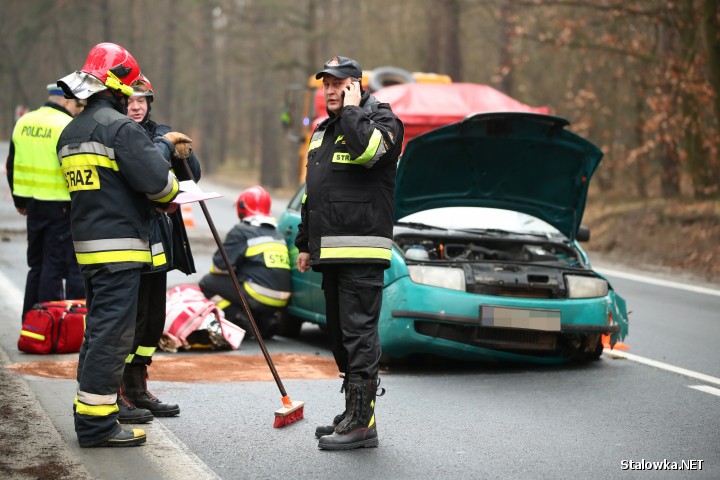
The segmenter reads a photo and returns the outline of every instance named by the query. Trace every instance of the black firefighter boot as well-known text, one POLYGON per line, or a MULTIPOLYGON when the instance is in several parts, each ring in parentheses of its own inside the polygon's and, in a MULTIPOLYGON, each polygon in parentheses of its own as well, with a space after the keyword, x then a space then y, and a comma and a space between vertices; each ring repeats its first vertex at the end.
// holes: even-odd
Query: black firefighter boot
POLYGON ((119 410, 118 422, 122 424, 138 424, 147 423, 153 420, 153 415, 149 410, 141 408, 137 408, 131 403, 127 399, 124 394, 124 385, 121 385, 118 395, 117 403, 119 410))
MULTIPOLYGON (((358 375, 350 374, 348 385, 349 394, 346 404, 346 416, 336 427, 332 434, 323 436, 319 439, 318 448, 329 450, 345 450, 366 447, 375 447, 379 445, 374 412, 376 397, 378 393, 378 379, 363 379, 358 375)), ((379 395, 384 394, 384 389, 381 389, 379 395)))
MULTIPOLYGON (((343 411, 342 413, 335 416, 331 425, 321 426, 317 426, 315 433, 316 439, 326 435, 330 435, 334 432, 337 425, 344 419, 346 415, 346 411, 343 411)), ((348 378, 346 374, 342 374, 339 376, 343 378, 343 382, 340 390, 340 394, 344 392, 346 405, 348 400, 348 378)))
POLYGON ((128 401, 138 408, 149 410, 155 417, 168 417, 178 415, 180 410, 178 405, 164 403, 150 393, 147 389, 147 366, 142 364, 126 364, 123 374, 124 395, 128 401))

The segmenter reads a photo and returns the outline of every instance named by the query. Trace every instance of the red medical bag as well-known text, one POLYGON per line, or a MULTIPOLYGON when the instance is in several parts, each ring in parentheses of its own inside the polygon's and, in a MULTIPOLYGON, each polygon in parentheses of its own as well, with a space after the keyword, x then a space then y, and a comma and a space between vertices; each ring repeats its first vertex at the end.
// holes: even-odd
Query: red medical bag
POLYGON ((67 300, 38 303, 26 313, 23 323, 18 345, 19 350, 28 353, 41 354, 78 352, 83 340, 85 325, 85 316, 87 312, 85 300, 67 300))

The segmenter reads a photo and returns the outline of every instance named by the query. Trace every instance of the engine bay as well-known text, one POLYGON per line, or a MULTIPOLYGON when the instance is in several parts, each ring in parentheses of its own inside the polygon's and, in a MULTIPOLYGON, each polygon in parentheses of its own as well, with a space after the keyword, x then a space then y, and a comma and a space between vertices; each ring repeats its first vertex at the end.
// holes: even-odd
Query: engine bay
POLYGON ((396 244, 409 260, 421 261, 472 262, 501 261, 540 264, 562 267, 584 267, 583 262, 574 248, 570 245, 564 243, 542 239, 537 240, 525 237, 511 238, 487 238, 479 236, 460 237, 455 235, 451 237, 410 235, 399 235, 394 238, 396 244))

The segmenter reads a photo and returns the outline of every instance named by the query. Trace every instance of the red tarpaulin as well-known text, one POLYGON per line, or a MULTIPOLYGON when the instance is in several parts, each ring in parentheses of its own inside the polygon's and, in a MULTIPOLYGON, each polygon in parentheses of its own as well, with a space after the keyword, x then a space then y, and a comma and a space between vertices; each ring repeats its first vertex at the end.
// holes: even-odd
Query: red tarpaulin
POLYGON ((372 94, 379 100, 390 104, 394 112, 405 124, 405 143, 414 137, 433 129, 460 121, 470 114, 509 111, 520 112, 549 113, 548 107, 531 107, 516 100, 487 85, 464 83, 437 84, 431 83, 405 83, 384 88, 372 94))
MULTIPOLYGON (((433 129, 460 121, 470 114, 509 111, 543 113, 549 113, 548 107, 531 107, 516 100, 487 85, 467 83, 406 83, 383 88, 373 93, 378 100, 390 104, 395 114, 403 121, 405 128, 405 143, 414 137, 433 129)), ((325 106, 322 89, 320 87, 315 93, 315 112, 321 117, 313 122, 314 127, 325 117, 325 106)))

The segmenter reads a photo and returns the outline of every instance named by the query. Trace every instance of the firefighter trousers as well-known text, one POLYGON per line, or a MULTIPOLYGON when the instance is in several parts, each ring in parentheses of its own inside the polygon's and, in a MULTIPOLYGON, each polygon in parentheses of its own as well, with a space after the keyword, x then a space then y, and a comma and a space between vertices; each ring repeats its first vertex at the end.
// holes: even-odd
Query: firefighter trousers
POLYGON ((81 446, 90 446, 101 443, 114 436, 119 430, 118 418, 117 393, 121 384, 125 361, 132 348, 137 312, 137 301, 141 275, 139 269, 130 269, 110 273, 104 270, 93 275, 86 282, 88 312, 86 318, 85 338, 80 351, 77 373, 78 389, 75 401, 75 411, 74 416, 76 433, 81 446))
POLYGON ((32 199, 27 202, 27 260, 29 271, 27 276, 23 306, 22 317, 37 303, 65 299, 85 299, 84 282, 75 257, 70 228, 70 203, 61 201, 43 201, 32 199), (62 285, 65 278, 65 286, 62 285))
POLYGON ((378 324, 382 301, 384 267, 377 265, 343 264, 322 267, 322 287, 325 294, 327 330, 335 360, 340 372, 359 375, 366 379, 377 378, 381 353, 378 329, 378 324))
MULTIPOLYGON (((217 295, 228 301, 230 305, 222 307, 227 320, 243 328, 250 337, 254 335, 240 298, 229 275, 206 274, 199 283, 199 287, 206 298, 210 299, 217 295)), ((270 337, 275 334, 276 326, 276 315, 281 309, 263 304, 248 295, 244 295, 245 299, 262 337, 270 337)))
POLYGON ((151 365, 153 355, 164 330, 166 309, 167 272, 157 272, 145 273, 141 275, 138 298, 137 319, 131 355, 125 360, 128 364, 151 365))

